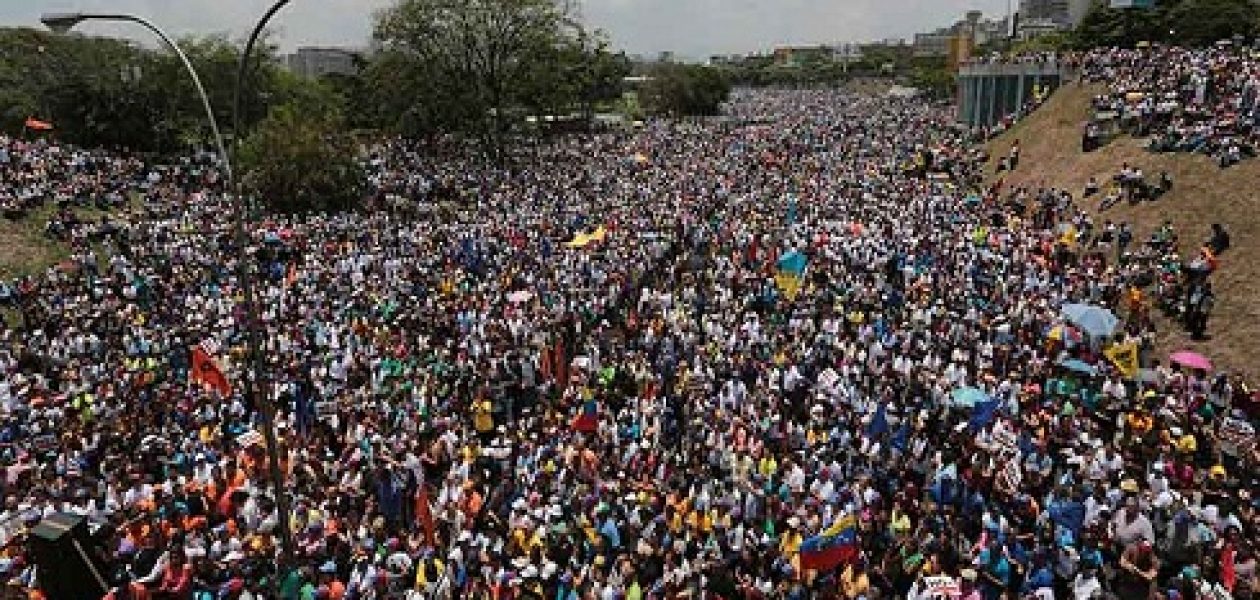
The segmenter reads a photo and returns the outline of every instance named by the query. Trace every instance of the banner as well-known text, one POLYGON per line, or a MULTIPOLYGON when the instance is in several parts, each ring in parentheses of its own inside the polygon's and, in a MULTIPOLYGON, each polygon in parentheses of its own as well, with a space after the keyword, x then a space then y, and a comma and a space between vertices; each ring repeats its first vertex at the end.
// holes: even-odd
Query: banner
POLYGON ((1139 371, 1138 348, 1136 343, 1131 342, 1126 344, 1114 344, 1104 350, 1104 354, 1109 361, 1120 371, 1124 378, 1131 379, 1135 377, 1139 371))
POLYGON ((50 122, 38 120, 32 117, 28 117, 25 122, 25 128, 37 131, 48 131, 54 128, 50 122))
POLYGON ((1230 417, 1225 417, 1222 421, 1217 435, 1220 441, 1221 451, 1236 457, 1246 456, 1255 446, 1255 431, 1253 426, 1243 420, 1230 417))

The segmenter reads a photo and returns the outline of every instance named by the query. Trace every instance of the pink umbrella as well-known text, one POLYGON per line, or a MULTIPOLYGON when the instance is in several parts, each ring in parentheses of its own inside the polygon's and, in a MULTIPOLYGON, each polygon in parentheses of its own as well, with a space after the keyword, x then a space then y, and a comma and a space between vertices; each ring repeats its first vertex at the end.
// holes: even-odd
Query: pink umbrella
POLYGON ((1212 370, 1212 365, 1209 359, 1198 353, 1186 350, 1174 353, 1170 357, 1170 361, 1176 364, 1189 368, 1210 371, 1212 370))

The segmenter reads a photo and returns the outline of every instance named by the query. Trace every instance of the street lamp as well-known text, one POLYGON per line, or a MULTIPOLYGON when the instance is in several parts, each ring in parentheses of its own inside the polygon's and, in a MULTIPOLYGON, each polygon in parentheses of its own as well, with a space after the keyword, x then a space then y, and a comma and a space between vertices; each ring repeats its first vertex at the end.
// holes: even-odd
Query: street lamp
MULTIPOLYGON (((281 566, 277 583, 285 576, 284 569, 292 566, 292 537, 290 523, 291 510, 288 495, 279 463, 278 446, 275 434, 275 407, 265 384, 266 362, 259 331, 261 325, 258 304, 246 251, 249 240, 245 225, 249 208, 239 182, 234 179, 229 181, 236 196, 234 232, 239 253, 238 262, 238 278, 241 282, 246 308, 248 357, 252 383, 246 392, 255 394, 254 406, 261 411, 263 419, 263 434, 267 445, 269 472, 275 498, 281 542, 281 566)), ((253 49, 269 21, 289 0, 277 0, 256 24, 240 56, 232 106, 233 129, 233 152, 239 150, 243 137, 242 99, 253 49)))
MULTIPOLYGON (((167 34, 147 19, 131 14, 58 13, 42 15, 41 22, 55 33, 63 34, 87 20, 129 22, 142 25, 160 38, 179 58, 194 83, 206 113, 230 189, 237 194, 233 226, 238 249, 238 277, 245 303, 249 381, 244 393, 263 417, 263 433, 267 446, 270 477, 279 517, 277 525, 280 531, 282 565, 291 565, 292 541, 289 520, 291 513, 278 458, 278 445, 275 437, 274 406, 264 386, 265 358, 261 348, 259 308, 246 252, 248 241, 245 224, 248 209, 231 166, 230 158, 208 96, 195 69, 185 54, 167 34)), ((252 49, 269 19, 291 0, 280 0, 265 15, 256 27, 240 59, 233 109, 233 145, 238 148, 241 137, 241 95, 252 49)))
POLYGON ((220 159, 229 181, 234 179, 230 160, 208 96, 195 69, 183 51, 167 34, 147 19, 130 14, 88 13, 54 13, 41 16, 41 22, 56 34, 64 34, 82 22, 92 20, 101 21, 131 22, 143 26, 160 38, 179 58, 194 84, 202 103, 214 137, 220 159))

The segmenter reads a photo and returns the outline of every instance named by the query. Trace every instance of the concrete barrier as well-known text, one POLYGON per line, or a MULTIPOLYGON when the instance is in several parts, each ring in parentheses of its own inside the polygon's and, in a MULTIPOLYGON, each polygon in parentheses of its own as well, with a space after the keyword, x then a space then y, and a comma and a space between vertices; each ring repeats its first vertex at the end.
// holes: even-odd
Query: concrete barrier
POLYGON ((960 66, 957 76, 957 92, 958 120, 971 126, 991 126, 1018 112, 1034 99, 1035 91, 1040 88, 1046 95, 1072 79, 1075 70, 1069 65, 1055 62, 1030 62, 1026 63, 973 63, 960 66))

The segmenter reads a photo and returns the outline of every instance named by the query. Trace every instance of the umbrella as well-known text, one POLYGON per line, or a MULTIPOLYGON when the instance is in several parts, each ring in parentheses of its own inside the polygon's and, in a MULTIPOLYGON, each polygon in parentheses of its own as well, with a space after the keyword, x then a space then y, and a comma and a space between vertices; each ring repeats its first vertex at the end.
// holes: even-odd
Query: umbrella
POLYGON ((1086 334, 1095 337, 1105 337, 1111 335, 1119 324, 1119 319, 1108 309, 1097 306, 1085 304, 1068 304, 1063 306, 1062 313, 1065 319, 1077 326, 1086 334))
POLYGON ((983 391, 974 387, 965 387, 954 390, 951 395, 952 405, 957 407, 970 408, 980 403, 987 402, 990 397, 983 391))
POLYGON ((1186 350, 1171 354, 1170 361, 1176 364, 1189 368, 1210 371, 1212 370, 1212 365, 1209 359, 1198 353, 1186 350))
POLYGON ((1063 359, 1058 362, 1059 366, 1070 371, 1082 374, 1093 376, 1096 372, 1096 367, 1085 362, 1079 359, 1063 359))
POLYGON ((510 293, 507 297, 508 301, 515 304, 518 304, 529 301, 533 297, 532 293, 526 290, 520 290, 510 293))

